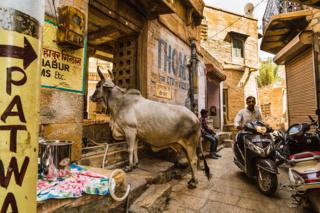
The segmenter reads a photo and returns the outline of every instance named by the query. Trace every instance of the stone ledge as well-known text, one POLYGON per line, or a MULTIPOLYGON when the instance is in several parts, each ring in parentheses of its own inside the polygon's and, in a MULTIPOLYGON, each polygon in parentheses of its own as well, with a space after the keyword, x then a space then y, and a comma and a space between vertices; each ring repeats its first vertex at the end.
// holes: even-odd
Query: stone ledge
POLYGON ((132 204, 129 210, 130 213, 156 213, 163 212, 167 204, 172 187, 170 184, 166 183, 167 184, 152 185, 132 204))

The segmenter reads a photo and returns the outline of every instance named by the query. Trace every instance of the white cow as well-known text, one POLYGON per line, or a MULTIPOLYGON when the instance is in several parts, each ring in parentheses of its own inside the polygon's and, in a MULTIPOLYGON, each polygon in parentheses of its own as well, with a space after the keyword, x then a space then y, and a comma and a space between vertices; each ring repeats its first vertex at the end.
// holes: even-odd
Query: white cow
MULTIPOLYGON (((115 85, 111 80, 105 79, 98 66, 98 73, 101 79, 97 84, 95 92, 91 97, 91 101, 103 104, 109 111, 111 116, 110 124, 113 138, 117 140, 125 139, 128 143, 129 159, 129 167, 131 168, 138 163, 137 144, 140 139, 150 144, 155 151, 168 148, 176 150, 180 149, 184 150, 191 168, 192 178, 189 182, 189 188, 195 188, 197 183, 196 175, 197 157, 196 150, 200 142, 201 134, 199 119, 189 110, 183 106, 161 103, 146 99, 140 95, 140 91, 133 89, 125 90, 115 85)), ((210 179, 210 170, 203 156, 206 176, 210 179)))

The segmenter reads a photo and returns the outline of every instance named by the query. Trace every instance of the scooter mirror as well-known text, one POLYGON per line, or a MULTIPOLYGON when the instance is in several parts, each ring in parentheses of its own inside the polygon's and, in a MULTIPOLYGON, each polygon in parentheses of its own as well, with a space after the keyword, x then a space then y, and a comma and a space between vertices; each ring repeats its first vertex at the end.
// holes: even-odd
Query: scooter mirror
POLYGON ((309 118, 312 122, 313 124, 315 121, 310 115, 308 116, 309 118))

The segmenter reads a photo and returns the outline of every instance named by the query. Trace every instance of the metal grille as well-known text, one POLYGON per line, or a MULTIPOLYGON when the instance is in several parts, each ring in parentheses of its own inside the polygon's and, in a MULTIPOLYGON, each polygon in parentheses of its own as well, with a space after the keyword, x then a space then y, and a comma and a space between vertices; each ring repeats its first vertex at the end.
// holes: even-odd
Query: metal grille
POLYGON ((271 104, 269 103, 267 104, 262 104, 261 106, 261 110, 264 117, 268 117, 271 116, 271 104))
POLYGON ((129 89, 130 88, 136 88, 136 61, 137 55, 136 57, 137 42, 136 38, 124 38, 126 39, 121 39, 115 42, 114 55, 114 65, 113 70, 114 80, 115 84, 121 87, 129 89))
POLYGON ((269 23, 272 17, 272 16, 277 15, 283 13, 287 13, 301 10, 303 9, 301 4, 290 0, 269 0, 267 4, 265 12, 263 18, 263 31, 265 31, 267 26, 269 23))

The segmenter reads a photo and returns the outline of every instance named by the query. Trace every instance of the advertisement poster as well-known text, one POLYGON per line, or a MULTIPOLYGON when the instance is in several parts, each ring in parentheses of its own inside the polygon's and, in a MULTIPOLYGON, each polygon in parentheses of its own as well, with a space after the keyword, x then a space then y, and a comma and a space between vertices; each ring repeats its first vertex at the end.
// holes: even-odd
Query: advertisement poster
POLYGON ((70 92, 83 93, 83 60, 84 48, 74 50, 68 49, 64 49, 60 47, 56 44, 57 26, 49 22, 45 22, 44 29, 44 35, 42 53, 42 59, 41 80, 41 84, 43 88, 50 88, 62 90, 70 92))

